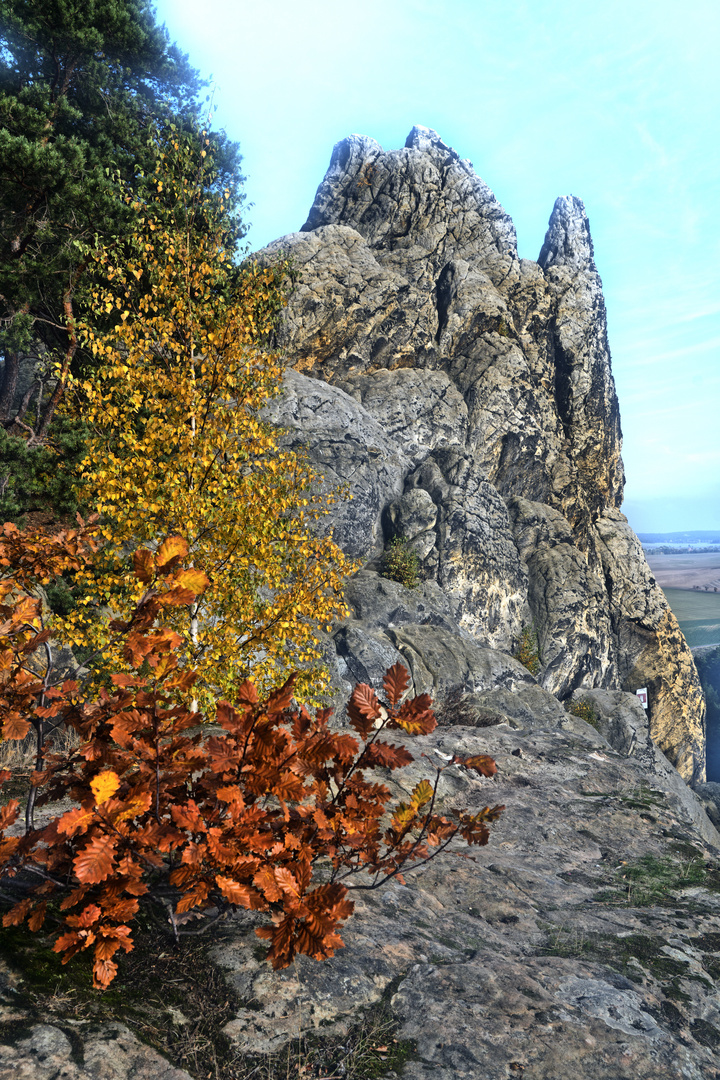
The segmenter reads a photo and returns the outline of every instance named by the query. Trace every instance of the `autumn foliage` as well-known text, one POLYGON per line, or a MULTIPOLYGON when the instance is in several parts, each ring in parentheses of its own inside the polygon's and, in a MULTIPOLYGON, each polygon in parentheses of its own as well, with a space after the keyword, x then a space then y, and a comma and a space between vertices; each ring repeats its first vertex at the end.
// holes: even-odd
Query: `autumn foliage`
MULTIPOLYGON (((348 893, 354 888, 374 888, 461 840, 470 845, 488 842, 488 826, 504 808, 497 806, 450 820, 436 811, 440 769, 414 786, 403 802, 394 800, 376 770, 400 770, 414 760, 404 744, 389 742, 385 734, 422 735, 436 727, 428 694, 406 700, 407 673, 400 664, 387 671, 382 702, 368 685, 356 686, 346 711, 350 730, 333 730, 330 710, 311 711, 294 703, 294 676, 263 700, 249 681, 240 686, 232 702, 218 702, 212 728, 191 707, 196 672, 181 662, 180 636, 165 624, 167 615, 194 603, 208 583, 204 573, 186 564, 189 544, 179 536, 168 537, 154 553, 144 548, 134 554, 134 572, 143 592, 130 616, 109 625, 122 650, 127 670, 113 675, 109 686, 89 700, 78 680, 54 684, 52 657, 41 601, 31 596, 32 585, 92 557, 93 538, 82 524, 63 536, 24 535, 8 524, 0 535, 0 564, 4 569, 0 634, 0 710, 3 739, 21 739, 34 723, 38 736, 39 757, 24 829, 17 798, 0 808, 0 878, 16 899, 2 920, 5 926, 26 923, 33 932, 49 924, 64 962, 81 951, 92 950, 95 986, 106 987, 117 973, 116 953, 133 949, 132 924, 142 907, 158 910, 178 938, 199 920, 215 920, 241 907, 267 913, 268 923, 255 932, 269 943, 268 958, 275 968, 287 966, 298 952, 324 960, 343 944, 338 930, 354 909, 348 893), (63 755, 45 735, 61 722, 78 732, 79 746, 63 755), (34 816, 50 813, 48 822, 35 824, 34 816)), ((491 758, 482 756, 453 760, 488 777, 497 770, 491 758)))
POLYGON ((208 576, 208 587, 190 604, 167 613, 183 662, 197 670, 196 698, 210 711, 218 694, 229 697, 248 676, 266 690, 283 683, 295 670, 304 696, 322 688, 323 674, 317 632, 346 614, 341 582, 353 568, 322 524, 327 502, 316 493, 316 476, 300 454, 282 445, 281 432, 263 419, 263 408, 282 390, 283 362, 268 346, 282 302, 286 267, 235 266, 231 260, 233 224, 224 191, 212 187, 206 174, 213 171, 208 137, 201 151, 172 139, 159 153, 152 205, 129 199, 136 223, 133 234, 89 254, 93 320, 78 325, 78 334, 97 365, 87 377, 74 379, 63 407, 88 430, 87 451, 78 484, 78 496, 100 514, 103 558, 76 578, 87 602, 71 612, 62 628, 63 640, 99 648, 110 672, 123 667, 122 651, 96 612, 106 606, 130 616, 144 585, 128 573, 128 553, 175 533, 186 537, 194 564, 208 576), (192 182, 193 160, 203 162, 192 182))

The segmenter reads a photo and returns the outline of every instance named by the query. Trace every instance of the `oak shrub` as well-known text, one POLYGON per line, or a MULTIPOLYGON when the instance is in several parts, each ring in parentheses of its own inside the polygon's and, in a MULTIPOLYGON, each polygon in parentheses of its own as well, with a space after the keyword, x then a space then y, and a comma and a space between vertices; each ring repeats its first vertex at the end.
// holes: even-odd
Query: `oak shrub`
MULTIPOLYGON (((19 740, 36 728, 38 752, 22 830, 17 797, 0 807, 0 881, 4 898, 16 893, 2 925, 23 925, 36 932, 49 922, 63 961, 91 949, 95 987, 106 988, 117 973, 116 953, 133 949, 132 923, 142 908, 159 909, 178 939, 192 922, 216 919, 241 907, 266 913, 271 922, 255 932, 269 943, 268 958, 275 968, 286 967, 298 952, 323 960, 344 944, 337 930, 353 912, 352 888, 374 888, 444 850, 456 839, 484 845, 503 806, 486 807, 476 814, 459 813, 453 821, 435 812, 441 770, 416 784, 404 801, 392 802, 390 789, 373 775, 378 768, 402 769, 414 760, 404 745, 387 742, 384 733, 428 734, 436 724, 428 694, 404 701, 408 672, 397 664, 384 677, 384 703, 368 685, 356 685, 346 711, 352 733, 330 728, 331 709, 311 711, 294 703, 295 675, 264 697, 246 680, 230 700, 215 702, 216 731, 203 724, 203 715, 191 705, 197 673, 185 660, 181 636, 166 624, 167 617, 193 605, 210 583, 202 570, 187 564, 190 546, 182 536, 167 536, 155 551, 143 547, 133 554, 134 575, 143 592, 131 613, 108 623, 127 670, 112 674, 111 685, 90 697, 78 680, 54 681, 52 645, 41 602, 32 592, 69 568, 79 569, 95 557, 93 528, 83 524, 54 536, 39 531, 24 534, 7 522, 0 533, 0 714, 3 740, 19 740), (76 731, 80 745, 58 754, 47 737, 61 723, 76 731), (50 811, 49 822, 36 825, 35 814, 50 811)), ((451 761, 490 777, 497 769, 490 757, 480 755, 451 761)), ((0 784, 13 779, 10 770, 2 771, 0 784)))

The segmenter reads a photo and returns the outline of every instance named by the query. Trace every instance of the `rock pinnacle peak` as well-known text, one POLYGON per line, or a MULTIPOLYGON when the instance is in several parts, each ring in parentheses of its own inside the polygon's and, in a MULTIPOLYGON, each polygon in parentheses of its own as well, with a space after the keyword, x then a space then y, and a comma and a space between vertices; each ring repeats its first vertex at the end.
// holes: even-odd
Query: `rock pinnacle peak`
POLYGON ((435 130, 419 125, 415 125, 411 130, 405 142, 405 148, 410 149, 417 149, 423 151, 427 151, 435 149, 449 153, 459 158, 456 152, 444 142, 440 136, 435 130))
POLYGON ((594 252, 587 215, 582 200, 572 195, 556 198, 543 245, 537 261, 544 270, 552 266, 562 265, 569 268, 596 271, 594 260, 594 252))

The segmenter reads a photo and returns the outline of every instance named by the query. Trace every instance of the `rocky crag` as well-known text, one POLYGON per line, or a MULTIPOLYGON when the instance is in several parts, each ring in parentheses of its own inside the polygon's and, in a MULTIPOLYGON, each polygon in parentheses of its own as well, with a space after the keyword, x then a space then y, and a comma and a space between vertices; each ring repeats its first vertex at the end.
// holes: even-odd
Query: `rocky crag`
MULTIPOLYGON (((328 489, 347 484, 353 499, 336 503, 331 519, 337 541, 362 564, 345 592, 351 614, 326 639, 339 705, 356 680, 379 684, 387 667, 398 660, 409 668, 415 693, 429 689, 440 704, 441 725, 432 735, 406 741, 417 760, 405 776, 382 775, 398 795, 456 754, 491 753, 499 774, 488 780, 453 764, 441 776, 440 810, 505 804, 505 811, 473 861, 447 856, 378 891, 355 893, 356 913, 342 934, 347 947, 322 965, 303 957, 290 970, 274 973, 263 960, 252 928, 261 917, 240 912, 212 938, 211 955, 243 1003, 223 1029, 237 1059, 232 1076, 264 1075, 265 1058, 308 1030, 336 1040, 324 1075, 345 1076, 353 1027, 363 1010, 384 1002, 406 1057, 372 1073, 407 1080, 578 1080, 720 1080, 720 834, 720 785, 704 785, 703 699, 690 653, 621 511, 623 477, 618 407, 610 367, 602 292, 583 205, 573 197, 557 200, 538 263, 518 259, 513 225, 484 182, 433 131, 414 127, 403 150, 386 153, 373 140, 354 136, 337 145, 306 224, 260 256, 291 255, 298 276, 282 335, 289 362, 284 391, 269 413, 318 466, 328 489), (395 536, 404 536, 420 561, 422 583, 412 590, 379 574, 382 551, 395 536), (536 677, 512 656, 526 627, 536 628, 541 666, 536 677), (651 708, 645 714, 633 691, 647 685, 651 708), (566 711, 571 703, 583 703, 592 724, 566 711)), ((0 1021, 8 1021, 0 1055, 0 1079, 137 1080, 152 1076, 190 1080, 118 1023, 36 1016, 17 1008, 18 972, 0 972, 0 1021)), ((184 1023, 176 1008, 167 1023, 184 1023)))
MULTIPOLYGON (((512 653, 524 626, 536 627, 542 665, 539 684, 563 700, 580 688, 632 691, 648 686, 651 736, 686 780, 704 780, 704 701, 690 652, 620 508, 624 483, 619 412, 610 365, 604 301, 584 206, 574 196, 557 199, 538 262, 518 258, 514 225, 485 183, 435 132, 415 126, 402 150, 386 152, 372 139, 353 135, 337 145, 305 225, 266 249, 289 255, 299 278, 288 309, 282 343, 295 370, 288 375, 286 397, 275 416, 295 432, 331 485, 349 483, 354 499, 340 506, 333 522, 340 545, 370 566, 393 535, 404 535, 422 560, 422 577, 438 586, 457 625, 471 643, 512 653)), ((419 638, 447 641, 448 625, 432 631, 387 626, 364 607, 335 640, 349 674, 378 675, 366 662, 368 649, 409 661, 417 687, 427 688, 429 670, 419 638)), ((440 690, 444 676, 433 672, 432 685, 440 690)))

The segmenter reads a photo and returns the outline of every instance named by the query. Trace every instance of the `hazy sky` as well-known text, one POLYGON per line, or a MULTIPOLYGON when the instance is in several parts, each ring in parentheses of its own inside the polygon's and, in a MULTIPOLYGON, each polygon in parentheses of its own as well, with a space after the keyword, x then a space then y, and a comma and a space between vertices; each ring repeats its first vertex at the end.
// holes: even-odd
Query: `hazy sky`
POLYGON ((636 531, 720 528, 720 148, 718 133, 720 109, 720 6, 716 0, 507 0, 502 4, 471 0, 367 0, 356 6, 331 0, 217 0, 206 7, 195 0, 159 0, 156 14, 203 75, 215 77, 215 124, 241 142, 253 250, 303 225, 335 142, 354 132, 371 136, 389 150, 401 146, 414 123, 432 127, 474 166, 515 221, 521 257, 537 258, 555 197, 572 193, 585 201, 607 304, 614 374, 620 399, 627 478, 625 511, 636 531))

